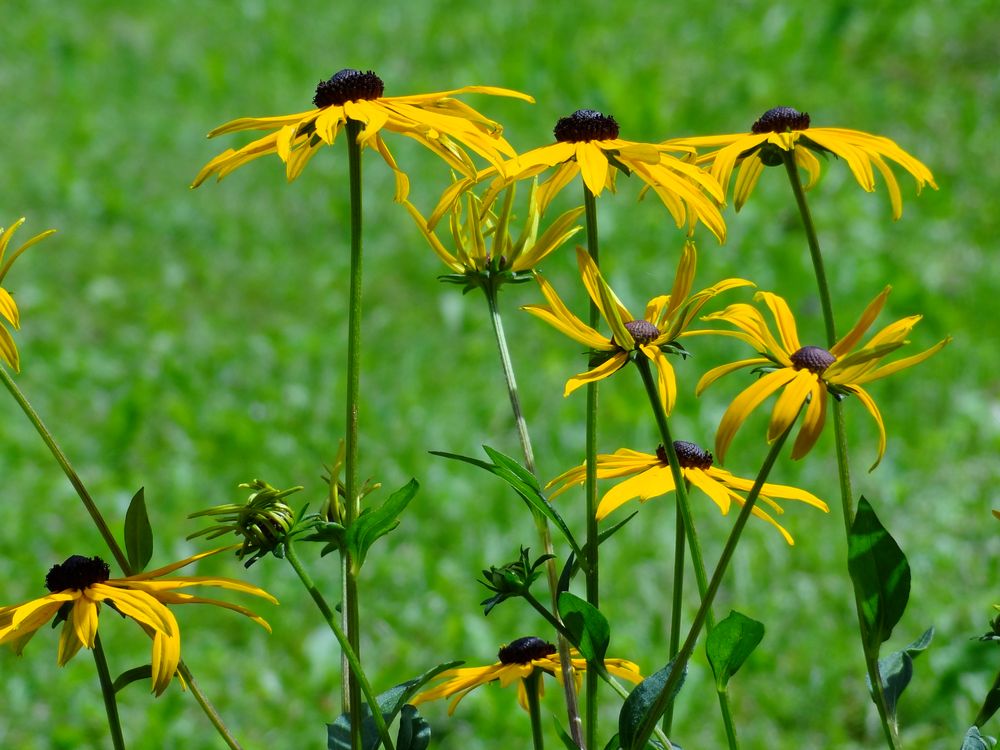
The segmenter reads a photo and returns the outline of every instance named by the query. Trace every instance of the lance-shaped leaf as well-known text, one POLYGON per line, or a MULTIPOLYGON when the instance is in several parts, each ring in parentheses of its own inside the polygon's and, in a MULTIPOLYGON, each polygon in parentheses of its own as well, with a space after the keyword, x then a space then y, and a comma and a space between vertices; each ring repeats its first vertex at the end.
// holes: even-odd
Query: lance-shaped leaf
MULTIPOLYGON (((878 664, 888 715, 893 724, 897 725, 896 709, 899 698, 913 677, 913 659, 928 647, 934 635, 934 628, 930 627, 918 639, 901 650, 894 652, 885 658, 879 659, 878 664)), ((867 681, 870 692, 872 688, 870 677, 867 681)))
POLYGON ((992 750, 997 744, 995 739, 987 736, 983 736, 977 726, 972 726, 967 732, 964 738, 961 750, 992 750))
POLYGON ((717 691, 723 691, 732 675, 736 673, 763 638, 765 629, 763 624, 736 611, 731 611, 729 615, 717 624, 708 635, 706 643, 706 652, 715 676, 717 691))
POLYGON ((901 618, 907 604, 910 587, 910 569, 905 556, 899 546, 878 519, 868 500, 861 496, 848 541, 849 571, 861 603, 861 609, 866 628, 868 645, 876 654, 880 645, 890 637, 893 628, 901 618))
POLYGON ((604 658, 610 641, 610 626, 604 615, 594 606, 570 592, 562 592, 558 598, 559 613, 570 635, 570 641, 580 652, 589 663, 603 669, 604 658))
MULTIPOLYGON (((659 721, 660 716, 652 716, 651 712, 670 675, 673 664, 672 660, 668 665, 647 678, 634 688, 625 701, 619 715, 619 742, 622 750, 646 750, 639 747, 639 735, 642 730, 659 721)), ((684 670, 670 697, 671 704, 683 684, 687 669, 686 664, 684 670)), ((663 709, 669 708, 670 702, 663 709)))
POLYGON ((126 512, 124 528, 124 539, 126 554, 132 574, 141 573, 153 555, 153 535, 146 508, 144 497, 144 488, 141 487, 134 495, 126 512))
POLYGON ((363 564, 366 555, 371 546, 377 539, 395 529, 400 522, 399 516, 415 495, 420 485, 412 478, 408 483, 388 497, 385 502, 376 508, 370 508, 363 511, 347 529, 347 542, 355 554, 359 566, 363 564))

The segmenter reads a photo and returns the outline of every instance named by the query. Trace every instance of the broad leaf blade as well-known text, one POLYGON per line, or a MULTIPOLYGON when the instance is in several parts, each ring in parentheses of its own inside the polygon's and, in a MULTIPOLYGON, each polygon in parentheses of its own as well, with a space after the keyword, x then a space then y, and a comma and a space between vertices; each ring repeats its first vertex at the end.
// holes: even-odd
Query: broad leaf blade
POLYGON ((415 479, 411 479, 408 483, 388 497, 385 502, 376 508, 370 509, 361 514, 348 528, 347 533, 348 544, 354 551, 359 565, 363 564, 367 552, 377 539, 395 529, 399 522, 399 516, 415 495, 420 486, 415 479))
POLYGON ((430 743, 431 735, 431 728, 427 721, 421 717, 417 709, 413 706, 407 704, 402 707, 400 714, 400 720, 396 744, 396 750, 426 750, 430 743))
MULTIPOLYGON (((622 750, 644 750, 638 746, 638 737, 641 730, 659 721, 660 716, 650 715, 657 698, 668 680, 673 664, 672 660, 669 664, 646 679, 633 689, 623 704, 619 717, 619 739, 622 750)), ((687 671, 686 667, 670 698, 670 703, 674 700, 684 681, 687 671)), ((669 701, 664 708, 669 707, 669 701)))
POLYGON ((562 592, 558 598, 559 614, 570 634, 572 642, 588 662, 603 667, 604 658, 610 641, 610 626, 604 615, 594 606, 570 592, 562 592))
POLYGON ((869 647, 875 650, 890 637, 893 628, 901 618, 907 604, 910 587, 910 569, 905 556, 898 545, 876 516, 868 500, 862 495, 848 541, 849 571, 861 603, 861 609, 868 633, 869 647))
MULTIPOLYGON (((918 639, 901 650, 894 652, 885 658, 879 659, 878 664, 888 714, 891 721, 896 724, 896 709, 899 698, 913 677, 913 660, 929 646, 934 634, 934 628, 930 627, 918 639)), ((871 691, 871 682, 869 678, 868 686, 871 691)))
POLYGON ((736 611, 731 611, 729 615, 715 626, 708 636, 706 642, 706 652, 716 678, 716 686, 719 691, 724 690, 730 678, 736 673, 763 638, 765 629, 763 624, 736 611))
POLYGON ((996 746, 996 742, 993 738, 984 736, 981 734, 977 726, 972 726, 965 735, 961 750, 991 750, 996 746))
POLYGON ((144 497, 144 488, 140 487, 133 497, 126 512, 124 528, 124 540, 127 558, 133 574, 141 572, 151 559, 153 551, 153 535, 146 508, 144 497))

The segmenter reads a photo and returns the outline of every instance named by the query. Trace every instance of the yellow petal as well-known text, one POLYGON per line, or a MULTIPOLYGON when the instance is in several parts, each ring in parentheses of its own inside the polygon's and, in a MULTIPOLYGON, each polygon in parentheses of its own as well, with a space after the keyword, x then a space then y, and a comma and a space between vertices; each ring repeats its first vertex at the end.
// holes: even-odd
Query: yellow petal
POLYGON ((600 195, 606 183, 609 166, 609 162, 602 149, 593 142, 580 142, 576 144, 575 155, 585 184, 591 193, 595 197, 600 195))
POLYGON ((676 487, 669 467, 657 466, 619 483, 604 494, 598 507, 596 515, 597 520, 601 520, 623 504, 633 499, 637 499, 641 502, 672 492, 676 487))
POLYGON ((93 649, 98 627, 99 604, 88 597, 85 590, 83 594, 75 603, 71 612, 70 620, 80 642, 89 649, 93 649))
POLYGON ((798 415, 805 400, 812 392, 813 398, 825 397, 825 389, 820 382, 818 376, 810 371, 805 369, 796 371, 795 377, 786 384, 782 393, 775 402, 767 434, 769 444, 790 429, 798 415))
POLYGON ((782 297, 766 291, 756 293, 755 298, 763 300, 770 310, 776 322, 781 340, 783 350, 788 354, 792 354, 802 348, 797 335, 796 323, 788 305, 782 297))
POLYGON ((841 357, 854 348, 882 310, 891 291, 891 286, 887 286, 868 305, 863 312, 855 326, 830 349, 830 353, 837 357, 841 357))
POLYGON ((602 364, 586 372, 575 375, 567 381, 564 392, 564 397, 568 395, 580 387, 588 383, 597 381, 607 377, 623 367, 628 360, 628 354, 625 352, 618 352, 602 364))
POLYGON ((884 423, 876 404, 869 394, 863 389, 859 387, 847 387, 846 389, 856 395, 871 415, 875 421, 879 431, 878 451, 876 460, 868 470, 873 471, 881 461, 884 455, 886 447, 886 435, 884 423))
POLYGON ((765 375, 739 394, 726 410, 720 423, 715 440, 715 452, 720 462, 724 462, 727 450, 737 430, 753 410, 772 394, 794 378, 797 372, 789 368, 784 368, 765 375))
POLYGON ((794 443, 791 456, 794 460, 798 460, 807 454, 815 444, 821 433, 825 423, 828 399, 824 388, 821 386, 815 390, 806 410, 802 425, 794 443))

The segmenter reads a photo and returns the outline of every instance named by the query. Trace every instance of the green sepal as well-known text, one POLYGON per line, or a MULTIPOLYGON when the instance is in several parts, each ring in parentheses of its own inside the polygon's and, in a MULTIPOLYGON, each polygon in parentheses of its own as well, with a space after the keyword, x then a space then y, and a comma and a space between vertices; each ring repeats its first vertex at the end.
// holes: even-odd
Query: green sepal
MULTIPOLYGON (((912 678, 913 674, 913 659, 928 647, 934 635, 934 628, 930 627, 916 640, 901 650, 893 653, 886 657, 878 660, 878 668, 885 698, 885 705, 889 718, 895 726, 897 721, 896 710, 898 700, 912 678)), ((866 680, 870 693, 873 687, 869 676, 866 680)))
POLYGON ((503 479, 532 509, 542 515, 556 526, 577 556, 582 558, 582 552, 567 524, 549 502, 542 492, 534 475, 513 459, 487 446, 483 446, 488 455, 493 459, 495 463, 489 463, 483 460, 442 451, 431 451, 432 454, 477 466, 503 479))
MULTIPOLYGON (((416 678, 399 684, 376 697, 377 705, 382 714, 386 725, 389 726, 411 697, 425 684, 442 672, 462 664, 461 660, 441 664, 425 672, 416 678)), ((350 716, 347 712, 339 716, 333 723, 327 724, 328 736, 327 750, 351 750, 350 716)), ((361 705, 362 721, 362 750, 374 750, 380 746, 381 742, 369 704, 365 703, 361 705)), ((422 738, 421 720, 414 709, 409 725, 414 731, 414 742, 422 738)), ((412 750, 420 750, 428 745, 412 744, 408 746, 412 750)), ((429 741, 429 728, 425 738, 429 741)))
POLYGON ((400 523, 399 516, 415 495, 419 487, 418 482, 412 478, 408 483, 393 493, 378 508, 367 508, 347 527, 346 544, 353 554, 358 566, 363 565, 367 552, 376 540, 395 529, 400 523))
MULTIPOLYGON (((651 712, 671 673, 673 660, 666 666, 644 680, 630 692, 623 705, 619 715, 619 742, 622 750, 642 750, 637 743, 641 732, 649 733, 662 714, 653 716, 651 712)), ((669 701, 664 707, 664 711, 671 705, 682 686, 687 673, 686 664, 684 670, 674 689, 669 701)))
POLYGON ((594 606, 570 592, 563 592, 558 597, 558 608, 560 616, 568 631, 570 641, 580 652, 593 668, 604 670, 604 660, 610 640, 610 626, 604 615, 594 606))
POLYGON ((868 500, 862 495, 848 540, 849 571, 861 604, 862 615, 866 628, 869 649, 877 653, 879 646, 889 638, 893 628, 901 618, 907 604, 910 588, 910 569, 904 553, 876 516, 868 500))
POLYGON ((345 527, 340 523, 329 521, 322 521, 318 517, 312 524, 313 533, 303 537, 303 541, 327 542, 320 553, 321 557, 335 551, 341 551, 345 548, 347 536, 345 527))
POLYGON ((716 679, 717 691, 723 691, 729 680, 740 668, 763 638, 765 629, 762 623, 733 610, 728 616, 717 624, 708 635, 706 642, 706 653, 716 679))
POLYGON ((146 679, 152 679, 152 666, 148 664, 128 670, 118 676, 114 681, 112 687, 114 692, 117 693, 131 683, 146 679))
POLYGON ((126 513, 124 527, 124 541, 127 559, 131 568, 131 574, 141 573, 153 555, 153 535, 146 508, 144 497, 144 488, 140 487, 131 500, 126 513))
POLYGON ((996 739, 992 737, 982 735, 977 726, 971 726, 964 737, 961 750, 990 750, 998 745, 996 739))

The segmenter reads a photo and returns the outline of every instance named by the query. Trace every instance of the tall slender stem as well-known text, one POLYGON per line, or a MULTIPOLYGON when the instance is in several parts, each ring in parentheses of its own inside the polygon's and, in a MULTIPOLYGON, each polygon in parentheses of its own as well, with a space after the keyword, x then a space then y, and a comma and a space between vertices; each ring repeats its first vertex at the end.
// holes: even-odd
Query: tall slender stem
MULTIPOLYGON (((707 594, 708 584, 706 568, 688 497, 687 482, 683 475, 669 427, 669 420, 659 396, 657 385, 648 359, 642 353, 634 359, 640 373, 667 455, 674 483, 680 522, 685 532, 693 563, 700 596, 703 602, 707 594)), ((718 691, 719 705, 731 750, 738 748, 735 725, 732 715, 727 688, 718 691)), ((705 615, 708 632, 715 628, 714 613, 709 605, 705 615)), ((672 703, 669 714, 664 713, 664 731, 669 735, 672 703)), ((678 652, 671 647, 671 658, 678 652)))
MULTIPOLYGON (((362 300, 362 219, 361 148, 357 141, 362 123, 349 119, 346 126, 346 137, 349 161, 350 214, 351 236, 346 401, 345 497, 346 509, 345 526, 349 527, 360 514, 360 496, 358 482, 358 442, 362 300)), ((360 656, 360 622, 358 586, 359 564, 348 550, 343 558, 343 627, 353 652, 360 656)), ((347 686, 345 710, 350 714, 352 729, 352 750, 361 750, 361 721, 360 690, 356 674, 348 664, 342 663, 344 682, 347 686)), ((373 705, 373 714, 378 711, 373 705)), ((346 651, 342 657, 346 662, 346 651)))
MULTIPOLYGON (((831 297, 818 237, 792 151, 783 151, 783 161, 803 224, 812 261, 822 308, 828 347, 832 347, 836 341, 836 329, 831 297)), ((895 724, 890 721, 882 682, 879 670, 877 649, 870 648, 862 607, 860 594, 852 580, 856 611, 866 667, 886 740, 890 748, 898 748, 898 738, 895 724)), ((845 417, 841 401, 834 398, 833 411, 838 475, 846 538, 850 537, 855 512, 848 454, 845 417)))
MULTIPOLYGON (((498 301, 499 286, 490 280, 482 287, 486 297, 512 410, 525 460, 526 468, 538 479, 530 435, 520 402, 513 364, 503 327, 498 301)), ((584 743, 583 733, 569 644, 567 639, 557 628, 557 646, 560 657, 563 688, 571 737, 578 746, 584 743)), ((551 600, 552 611, 558 621, 558 576, 551 533, 547 520, 540 512, 533 512, 536 528, 545 554, 551 556, 546 563, 547 576, 551 600)))
POLYGON ((542 729, 539 693, 540 693, 540 683, 542 672, 536 668, 530 675, 523 680, 529 711, 532 733, 533 750, 544 750, 544 739, 542 729))
POLYGON ((117 750, 125 750, 125 745, 116 700, 114 687, 99 634, 95 634, 93 653, 106 710, 113 746, 117 750))
MULTIPOLYGON (((596 469, 598 404, 598 387, 596 381, 587 384, 586 429, 586 442, 585 451, 586 469, 585 488, 586 504, 585 577, 587 600, 594 608, 599 608, 599 534, 597 516, 598 499, 596 469)), ((589 669, 586 675, 586 748, 597 748, 597 693, 600 679, 589 669)), ((584 199, 588 249, 589 256, 599 268, 599 245, 596 200, 589 188, 584 185, 584 199)), ((589 309, 589 323, 593 329, 598 324, 600 311, 592 300, 589 309)))
MULTIPOLYGON (((679 651, 680 645, 681 615, 684 581, 684 563, 686 551, 685 536, 686 532, 680 503, 675 503, 675 532, 672 597, 671 606, 669 643, 668 659, 673 659, 679 651)), ((664 714, 662 722, 662 727, 665 734, 669 735, 672 729, 673 711, 672 702, 664 714)))
POLYGON ((358 656, 337 621, 337 616, 328 604, 304 567, 303 567, 291 540, 287 540, 285 546, 285 556, 308 592, 339 643, 351 671, 357 678, 361 691, 368 703, 374 721, 382 742, 387 750, 395 750, 375 695, 365 674, 358 656))
MULTIPOLYGON (((88 490, 49 430, 23 393, 4 368, 0 365, 0 378, 33 426, 69 480, 123 573, 127 576, 135 573, 124 552, 118 543, 88 490)), ((241 750, 241 746, 226 726, 218 712, 197 684, 191 672, 183 660, 178 663, 178 672, 184 679, 191 693, 227 745, 233 750, 241 750)))

